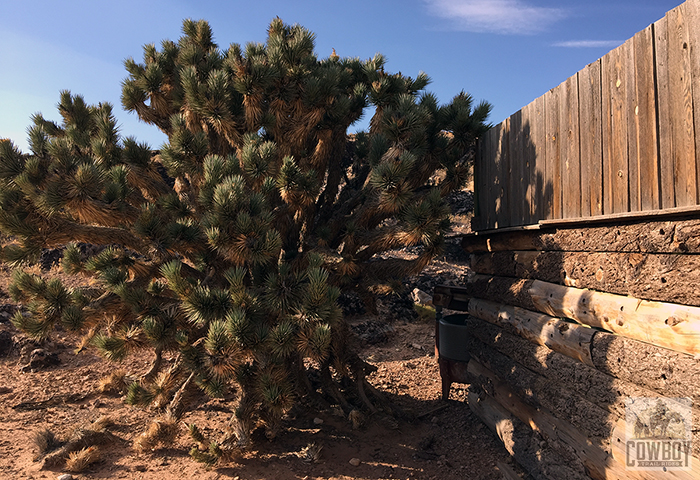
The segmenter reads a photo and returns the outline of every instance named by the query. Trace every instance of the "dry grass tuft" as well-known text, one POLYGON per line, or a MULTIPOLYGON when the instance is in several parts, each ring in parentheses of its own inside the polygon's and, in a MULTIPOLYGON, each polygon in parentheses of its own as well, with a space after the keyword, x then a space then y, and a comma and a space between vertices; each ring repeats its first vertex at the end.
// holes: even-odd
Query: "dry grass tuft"
POLYGON ((352 424, 353 429, 357 430, 363 427, 365 423, 365 418, 363 414, 357 409, 353 409, 350 413, 348 417, 352 424))
POLYGON ((129 385, 132 381, 125 370, 120 369, 112 372, 109 376, 102 378, 99 382, 98 389, 100 393, 122 395, 126 393, 129 385))
POLYGON ((298 455, 303 461, 310 463, 319 463, 321 460, 321 454, 323 449, 323 445, 318 445, 314 443, 310 443, 299 452, 298 455))
POLYGON ((51 452, 59 448, 62 444, 55 435, 54 433, 47 429, 43 429, 36 431, 33 435, 32 440, 38 451, 37 459, 42 457, 51 452))
POLYGON ((92 464, 96 462, 100 459, 100 452, 97 446, 92 446, 70 453, 66 462, 66 470, 70 472, 78 473, 83 471, 89 467, 92 464))
POLYGON ((173 443, 179 432, 180 428, 179 421, 174 417, 166 415, 164 417, 154 420, 145 431, 135 439, 133 447, 136 451, 145 452, 153 450, 161 444, 173 443))

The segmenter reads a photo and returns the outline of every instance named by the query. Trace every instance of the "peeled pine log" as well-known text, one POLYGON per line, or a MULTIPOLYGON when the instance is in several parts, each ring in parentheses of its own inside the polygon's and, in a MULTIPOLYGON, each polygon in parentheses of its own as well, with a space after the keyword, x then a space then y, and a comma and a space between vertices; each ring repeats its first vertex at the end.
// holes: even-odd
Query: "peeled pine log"
POLYGON ((531 371, 507 356, 489 347, 476 339, 472 339, 468 347, 471 357, 493 373, 504 382, 526 403, 536 408, 543 408, 549 411, 554 416, 570 423, 594 443, 607 451, 611 449, 609 444, 613 429, 618 417, 603 409, 588 400, 564 387, 559 383, 537 374, 531 371))
POLYGON ((610 331, 619 335, 690 355, 700 357, 700 307, 642 300, 634 298, 553 284, 536 280, 527 280, 481 275, 476 275, 469 280, 467 290, 468 294, 474 297, 498 302, 548 314, 552 316, 569 318, 582 324, 610 331))
POLYGON ((532 311, 538 311, 533 301, 530 292, 530 288, 535 280, 513 278, 500 276, 480 275, 475 275, 468 280, 465 286, 465 292, 468 297, 490 300, 503 304, 517 306, 532 311))
POLYGON ((545 409, 532 407, 520 399, 514 391, 491 371, 477 361, 472 358, 468 366, 470 371, 478 380, 480 386, 511 414, 533 429, 537 431, 547 439, 550 446, 560 454, 566 464, 578 471, 582 466, 586 474, 595 479, 619 479, 623 478, 638 479, 648 479, 655 478, 647 474, 656 472, 632 471, 627 470, 625 466, 592 442, 568 422, 558 419, 545 409))
POLYGON ((679 352, 700 357, 700 308, 682 305, 641 300, 635 298, 558 285, 535 280, 528 291, 538 311, 554 316, 561 316, 573 319, 583 324, 604 329, 625 337, 648 343, 679 352))
POLYGON ((551 227, 542 229, 484 235, 474 234, 463 236, 462 248, 469 253, 526 250, 588 252, 668 253, 700 253, 700 220, 687 220, 685 221, 661 221, 637 223, 632 222, 625 225, 560 228, 551 227))
POLYGON ((615 335, 599 333, 594 336, 591 345, 591 352, 593 361, 597 369, 614 377, 631 382, 669 397, 691 397, 695 406, 700 406, 700 360, 689 356, 615 335))
POLYGON ((696 285, 700 284, 700 256, 683 254, 663 254, 539 251, 504 251, 500 252, 471 254, 471 269, 479 274, 507 276, 533 279, 580 288, 587 288, 617 294, 629 295, 650 300, 700 306, 700 298, 697 294, 696 285))
POLYGON ((580 470, 578 471, 566 465, 562 465, 557 456, 539 434, 510 413, 494 399, 482 390, 477 392, 475 388, 470 388, 468 394, 468 403, 471 411, 496 434, 502 444, 518 464, 537 480, 546 479, 558 480, 563 478, 572 479, 585 479, 589 478, 580 470))
MULTIPOLYGON (((571 358, 532 343, 503 329, 474 318, 465 320, 465 325, 476 340, 465 346, 469 351, 470 355, 508 384, 528 404, 545 407, 555 416, 569 421, 589 438, 593 439, 607 451, 611 452, 611 437, 616 419, 626 417, 626 398, 633 397, 660 398, 666 396, 686 396, 676 394, 664 395, 612 377, 594 368, 583 364, 571 358)), ((695 455, 700 455, 700 430, 693 433, 693 447, 695 455)), ((697 409, 693 412, 700 418, 700 413, 697 409)))
POLYGON ((468 312, 476 317, 512 331, 533 343, 549 347, 553 351, 566 355, 587 365, 593 366, 590 345, 595 330, 547 315, 516 307, 507 306, 485 300, 471 299, 468 306, 468 312))

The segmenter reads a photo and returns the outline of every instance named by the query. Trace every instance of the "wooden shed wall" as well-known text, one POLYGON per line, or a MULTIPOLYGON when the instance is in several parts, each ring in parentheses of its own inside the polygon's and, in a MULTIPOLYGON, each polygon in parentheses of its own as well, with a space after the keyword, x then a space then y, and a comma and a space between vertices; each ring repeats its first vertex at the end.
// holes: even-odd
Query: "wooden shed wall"
POLYGON ((472 228, 477 231, 537 224, 542 221, 661 211, 699 206, 700 199, 700 0, 687 0, 664 17, 494 127, 479 140, 475 169, 476 210, 472 228))

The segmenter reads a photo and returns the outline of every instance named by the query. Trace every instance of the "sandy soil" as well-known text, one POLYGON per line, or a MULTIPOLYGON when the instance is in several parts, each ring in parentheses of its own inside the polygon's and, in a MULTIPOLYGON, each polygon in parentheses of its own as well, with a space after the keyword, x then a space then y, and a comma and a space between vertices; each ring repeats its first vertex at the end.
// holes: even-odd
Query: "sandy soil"
MULTIPOLYGON (((449 401, 440 400, 440 379, 434 352, 434 324, 431 320, 357 317, 349 320, 353 323, 382 322, 388 332, 386 341, 364 347, 363 356, 379 368, 368 380, 408 415, 399 420, 381 413, 367 418, 364 427, 354 430, 347 419, 330 411, 293 410, 285 421, 286 431, 273 441, 268 441, 261 431, 254 432, 254 446, 242 456, 209 469, 193 460, 187 454, 194 444, 183 426, 175 444, 146 453, 136 453, 130 446, 156 412, 125 405, 120 397, 97 393, 98 381, 118 367, 136 375, 147 371, 150 358, 131 358, 117 365, 106 362, 89 351, 74 353, 76 338, 60 332, 43 346, 47 352, 57 354, 60 364, 33 371, 21 368, 26 361, 26 353, 35 347, 13 328, 6 315, 0 315, 0 339, 5 338, 5 352, 0 348, 0 468, 4 478, 57 478, 64 473, 61 467, 43 468, 32 436, 41 429, 49 429, 60 438, 104 415, 109 415, 115 423, 109 430, 109 440, 99 446, 100 460, 72 478, 177 479, 361 479, 502 479, 503 475, 496 466, 498 461, 517 468, 489 430, 471 413, 466 402, 467 385, 453 385, 449 401), (322 448, 317 461, 309 461, 303 454, 310 445, 322 448)), ((202 431, 215 437, 233 413, 229 399, 211 399, 203 396, 194 400, 192 408, 183 418, 183 423, 196 423, 202 431)), ((459 279, 467 267, 435 262, 416 281, 426 284, 459 279)), ((8 271, 0 271, 0 313, 14 308, 6 294, 8 271)))

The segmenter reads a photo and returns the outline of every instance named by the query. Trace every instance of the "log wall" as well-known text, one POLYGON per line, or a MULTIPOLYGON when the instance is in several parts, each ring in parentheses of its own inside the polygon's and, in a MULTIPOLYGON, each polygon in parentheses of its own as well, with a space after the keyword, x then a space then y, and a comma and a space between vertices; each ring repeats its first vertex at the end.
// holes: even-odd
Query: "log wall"
POLYGON ((474 274, 462 287, 435 287, 433 302, 438 308, 464 312, 463 326, 469 333, 463 346, 470 360, 459 367, 440 357, 444 396, 449 394, 450 382, 470 383, 469 407, 493 431, 516 461, 535 478, 549 479, 568 478, 700 478, 700 276, 700 219, 684 219, 637 223, 627 220, 616 225, 595 225, 585 228, 552 226, 530 231, 493 232, 465 236, 462 246, 470 255, 474 274), (627 469, 625 462, 626 401, 631 397, 658 399, 684 397, 693 400, 692 470, 662 472, 627 469))

